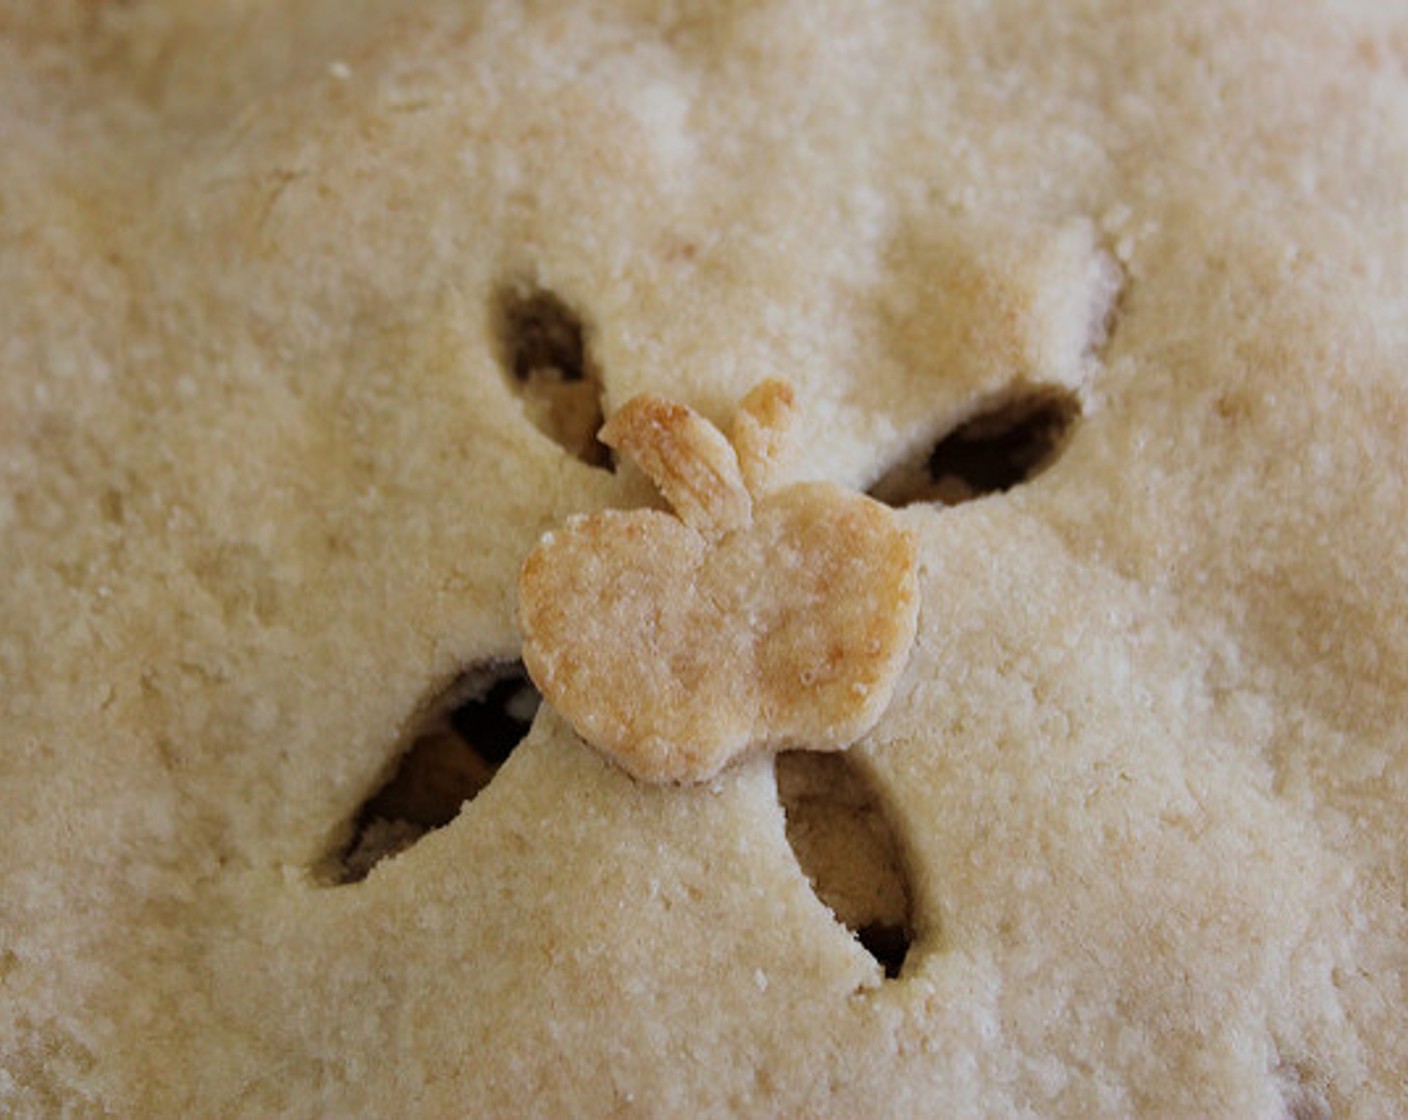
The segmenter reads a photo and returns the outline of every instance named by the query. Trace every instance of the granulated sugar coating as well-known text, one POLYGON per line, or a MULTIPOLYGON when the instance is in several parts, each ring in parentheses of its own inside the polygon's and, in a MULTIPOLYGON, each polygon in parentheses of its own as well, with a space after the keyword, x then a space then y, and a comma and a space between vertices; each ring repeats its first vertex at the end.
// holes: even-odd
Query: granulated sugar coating
POLYGON ((1408 1114, 1408 110, 1408 5, 1393 3, 529 3, 0 0, 0 1114, 16 1117, 828 1116, 1373 1118, 1408 1114), (595 432, 642 392, 689 407, 723 431, 750 389, 775 378, 793 387, 797 452, 787 480, 873 496, 913 550, 916 635, 883 713, 844 754, 770 742, 697 786, 647 785, 590 748, 522 680, 517 575, 538 540, 576 516, 661 506, 656 491, 595 432))

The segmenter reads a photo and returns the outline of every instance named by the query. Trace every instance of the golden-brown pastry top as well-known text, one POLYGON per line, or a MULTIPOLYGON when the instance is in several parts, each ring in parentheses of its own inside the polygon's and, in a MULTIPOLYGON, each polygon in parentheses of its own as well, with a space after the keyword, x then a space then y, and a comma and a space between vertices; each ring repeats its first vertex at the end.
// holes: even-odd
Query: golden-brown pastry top
POLYGON ((687 4, 299 0, 32 4, 0 2, 0 1113, 21 1116, 749 1115, 1382 1116, 1406 1112, 1403 722, 1408 660, 1405 452, 1405 13, 1401 3, 687 4), (753 384, 775 376, 796 387, 796 479, 887 496, 914 547, 918 612, 913 651, 883 717, 861 741, 802 778, 755 756, 696 789, 647 788, 584 748, 552 705, 464 810, 393 857, 327 870, 378 830, 379 791, 452 705, 520 657, 516 577, 541 534, 575 516, 650 505, 654 495, 587 435, 644 391, 687 405, 718 426, 753 384), (893 967, 845 922, 901 929, 909 948, 893 967))

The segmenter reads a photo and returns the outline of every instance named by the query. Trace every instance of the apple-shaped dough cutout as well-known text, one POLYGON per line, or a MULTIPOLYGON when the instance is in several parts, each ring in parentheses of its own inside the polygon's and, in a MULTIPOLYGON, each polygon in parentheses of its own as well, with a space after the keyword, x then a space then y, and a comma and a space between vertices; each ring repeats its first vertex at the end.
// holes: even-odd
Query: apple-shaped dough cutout
POLYGON ((768 380, 742 399, 729 438, 690 408, 647 393, 630 400, 602 427, 601 441, 636 460, 674 510, 606 510, 574 517, 544 536, 522 566, 519 585, 524 664, 545 698, 588 741, 642 781, 684 783, 706 780, 742 753, 761 750, 841 750, 872 729, 887 705, 914 641, 918 608, 914 543, 889 507, 829 482, 775 483, 786 468, 796 402, 787 384, 768 380))

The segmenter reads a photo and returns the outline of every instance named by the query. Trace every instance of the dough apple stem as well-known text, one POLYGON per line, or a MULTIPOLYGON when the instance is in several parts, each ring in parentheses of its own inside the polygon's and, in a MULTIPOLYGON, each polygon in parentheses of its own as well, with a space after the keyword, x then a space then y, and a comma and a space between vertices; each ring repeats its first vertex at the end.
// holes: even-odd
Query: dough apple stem
POLYGON ((736 453, 745 484, 752 497, 759 497, 775 486, 791 467, 796 447, 794 419, 796 414, 795 394, 789 384, 771 378, 754 387, 740 402, 730 430, 730 440, 736 453))
POLYGON ((728 438, 692 408, 653 394, 642 394, 629 401, 600 429, 600 441, 630 456, 654 483, 684 523, 712 538, 751 524, 753 499, 764 495, 789 468, 794 448, 795 394, 787 383, 774 379, 761 382, 740 401, 728 438))

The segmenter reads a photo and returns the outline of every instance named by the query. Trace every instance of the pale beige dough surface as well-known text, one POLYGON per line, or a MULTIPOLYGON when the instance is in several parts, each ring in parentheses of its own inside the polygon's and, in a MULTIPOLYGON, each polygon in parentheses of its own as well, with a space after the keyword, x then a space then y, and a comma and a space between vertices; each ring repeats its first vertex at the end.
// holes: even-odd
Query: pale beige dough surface
POLYGON ((2 2, 0 41, 0 1113, 46 1116, 812 1115, 1382 1117, 1408 1112, 1408 745, 1408 210, 1408 8, 1399 3, 661 4, 57 3, 2 2), (721 424, 743 392, 774 375, 797 387, 803 476, 862 489, 966 419, 1032 385, 1073 394, 1081 414, 1052 466, 1023 486, 955 507, 911 506, 921 599, 916 648, 885 717, 850 756, 871 780, 903 852, 915 937, 900 977, 891 980, 815 897, 788 844, 770 761, 755 757, 700 790, 645 788, 584 748, 550 709, 485 791, 445 827, 346 886, 319 874, 435 699, 464 668, 518 656, 513 591, 519 565, 541 533, 570 514, 642 502, 639 479, 586 466, 540 432, 509 384, 498 326, 504 291, 548 290, 581 316, 607 414, 643 389, 687 402, 721 424))

